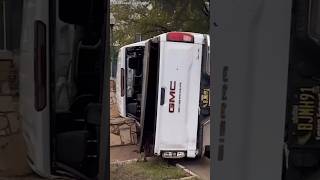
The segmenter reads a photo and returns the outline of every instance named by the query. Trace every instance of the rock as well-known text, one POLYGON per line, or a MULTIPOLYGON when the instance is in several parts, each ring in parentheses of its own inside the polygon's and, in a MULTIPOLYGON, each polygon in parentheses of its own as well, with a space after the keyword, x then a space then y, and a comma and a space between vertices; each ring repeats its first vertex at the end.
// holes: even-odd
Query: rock
POLYGON ((6 61, 0 60, 0 81, 7 81, 8 79, 8 78, 10 71, 12 61, 4 60, 6 61))
POLYGON ((9 120, 10 128, 12 133, 16 133, 20 131, 20 129, 21 125, 19 119, 18 120, 18 115, 15 111, 15 113, 9 113, 7 116, 9 120))
POLYGON ((116 90, 116 84, 114 80, 110 80, 110 92, 115 92, 116 90))
POLYGON ((0 114, 0 131, 4 129, 8 128, 9 124, 7 117, 3 116, 5 115, 0 114))
POLYGON ((113 146, 122 145, 121 137, 111 133, 110 136, 110 146, 113 146))
POLYGON ((120 115, 118 110, 115 106, 111 106, 110 109, 110 117, 113 118, 121 116, 120 115))
POLYGON ((127 123, 134 123, 134 119, 126 117, 124 117, 118 116, 120 117, 112 118, 111 117, 110 124, 113 125, 117 125, 127 123))
POLYGON ((117 118, 112 118, 110 121, 110 132, 112 135, 116 135, 120 137, 121 143, 121 145, 128 145, 137 144, 137 140, 136 127, 135 120, 130 118, 119 117, 117 118))
POLYGON ((118 126, 112 125, 114 126, 110 126, 110 132, 113 134, 120 136, 120 133, 119 126, 118 126))
POLYGON ((0 83, 0 94, 10 94, 11 92, 10 85, 9 87, 9 82, 7 81, 3 81, 1 82, 0 83))
POLYGON ((114 95, 114 98, 112 94, 114 94, 112 91, 110 94, 110 117, 112 118, 121 116, 120 115, 116 102, 116 99, 114 95))
POLYGON ((0 94, 0 112, 11 111, 12 111, 16 110, 15 103, 14 105, 14 100, 12 96, 1 96, 0 94))
POLYGON ((119 127, 121 140, 122 142, 122 144, 132 144, 131 134, 131 130, 129 125, 125 124, 124 124, 119 127))

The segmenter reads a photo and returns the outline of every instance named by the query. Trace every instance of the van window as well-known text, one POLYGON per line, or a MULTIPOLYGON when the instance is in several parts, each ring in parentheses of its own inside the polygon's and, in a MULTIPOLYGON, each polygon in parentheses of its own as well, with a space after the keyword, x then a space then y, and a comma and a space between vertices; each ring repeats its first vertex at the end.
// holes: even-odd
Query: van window
POLYGON ((19 48, 20 40, 20 34, 22 22, 22 8, 23 0, 0 0, 0 50, 14 50, 19 48))
POLYGON ((4 5, 5 1, 1 0, 0 3, 0 49, 4 49, 4 45, 5 41, 4 43, 5 38, 4 40, 5 35, 4 32, 5 34, 4 27, 5 29, 4 22, 4 14, 5 12, 4 7, 5 9, 4 5))

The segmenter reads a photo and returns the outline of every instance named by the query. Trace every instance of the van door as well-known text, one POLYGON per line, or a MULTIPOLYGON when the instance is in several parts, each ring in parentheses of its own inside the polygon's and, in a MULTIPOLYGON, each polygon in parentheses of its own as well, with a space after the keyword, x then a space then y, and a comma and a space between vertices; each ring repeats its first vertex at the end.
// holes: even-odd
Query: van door
POLYGON ((116 93, 117 105, 119 112, 120 115, 124 117, 126 116, 126 86, 125 88, 126 80, 126 71, 125 64, 126 66, 125 59, 125 47, 121 47, 119 51, 117 63, 117 67, 116 84, 116 93))
POLYGON ((203 156, 204 155, 208 157, 211 157, 207 154, 211 153, 209 152, 210 146, 210 110, 211 106, 210 99, 210 49, 210 38, 208 35, 204 35, 204 43, 202 47, 202 58, 201 77, 200 88, 201 86, 200 101, 200 106, 198 137, 198 141, 199 157, 203 156))
POLYGON ((244 0, 240 4, 232 0, 216 0, 215 5, 215 14, 214 21, 219 23, 219 27, 212 25, 213 31, 211 42, 215 44, 211 48, 211 56, 213 63, 212 75, 214 84, 213 115, 211 144, 214 148, 213 157, 213 175, 212 179, 227 180, 235 179, 240 180, 281 180, 281 170, 285 112, 287 78, 289 55, 289 43, 291 12, 291 1, 268 0, 264 1, 244 0), (226 11, 233 8, 232 14, 226 11))
POLYGON ((158 101, 156 126, 155 147, 154 152, 159 155, 163 151, 169 151, 173 150, 178 151, 187 151, 187 157, 195 157, 197 153, 197 133, 198 125, 199 103, 200 82, 201 70, 202 48, 202 44, 179 42, 161 42, 160 51, 159 80, 158 97, 162 101, 158 101))
POLYGON ((49 60, 49 43, 48 39, 49 35, 49 26, 48 13, 49 1, 35 0, 23 1, 23 21, 21 39, 21 46, 19 76, 19 99, 21 118, 22 119, 23 133, 27 149, 27 159, 31 168, 39 174, 43 176, 50 176, 51 172, 50 165, 50 121, 49 112, 50 108, 49 95, 50 90, 49 85, 49 72, 48 68, 49 60))
POLYGON ((156 116, 157 112, 157 106, 158 98, 157 93, 158 95, 159 63, 160 43, 158 38, 147 41, 145 48, 143 62, 143 72, 142 91, 141 112, 140 123, 141 127, 140 134, 140 138, 139 142, 140 152, 144 152, 146 156, 152 156, 153 154, 154 141, 156 116))
MULTIPOLYGON (((51 22, 56 32, 52 34, 51 43, 55 50, 52 59, 55 63, 52 71, 55 76, 61 74, 61 71, 66 72, 69 83, 66 87, 69 92, 67 108, 59 109, 55 106, 51 111, 52 115, 50 120, 51 124, 51 139, 52 145, 51 149, 52 155, 52 170, 53 174, 57 174, 62 171, 71 174, 76 178, 85 179, 96 179, 99 175, 106 176, 105 165, 107 151, 105 147, 108 147, 107 138, 106 123, 102 117, 102 101, 110 89, 106 89, 105 68, 105 63, 107 62, 105 57, 106 41, 106 27, 105 22, 106 14, 106 2, 103 0, 82 0, 84 1, 72 0, 67 1, 61 0, 59 2, 55 1, 51 4, 53 9, 51 22), (56 44, 58 37, 62 35, 61 31, 65 31, 67 28, 61 30, 56 24, 61 21, 71 26, 73 29, 72 38, 73 42, 67 45, 63 42, 56 44), (59 55, 56 50, 63 45, 67 48, 72 47, 69 63, 62 63, 59 55)), ((59 91, 52 99, 52 104, 56 105, 57 99, 59 91)), ((58 84, 58 79, 52 79, 52 86, 58 84)))
POLYGON ((87 0, 82 1, 72 0, 68 1, 42 0, 30 0, 23 3, 23 27, 21 43, 20 66, 20 96, 21 114, 29 164, 35 172, 42 176, 47 177, 66 173, 75 178, 86 179, 95 179, 99 173, 106 177, 105 161, 99 167, 99 159, 105 160, 108 144, 106 140, 108 136, 105 129, 100 131, 101 123, 101 105, 103 92, 109 92, 102 88, 104 84, 104 74, 106 38, 105 14, 106 4, 104 0, 97 1, 87 0), (64 100, 68 103, 58 101, 61 94, 69 94, 64 100), (73 39, 70 43, 67 39, 73 39), (59 93, 61 92, 73 92, 71 93, 59 93), (71 28, 75 30, 68 32, 71 28), (64 40, 63 36, 68 36, 64 40))

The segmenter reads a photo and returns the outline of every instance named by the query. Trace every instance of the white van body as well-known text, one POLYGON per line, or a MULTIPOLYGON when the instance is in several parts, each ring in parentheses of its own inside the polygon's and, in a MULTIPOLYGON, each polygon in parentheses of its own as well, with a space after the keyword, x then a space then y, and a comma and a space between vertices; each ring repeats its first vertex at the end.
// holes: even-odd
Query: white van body
MULTIPOLYGON (((48 26, 49 19, 48 14, 49 2, 41 0, 30 0, 24 1, 23 10, 23 20, 21 40, 20 65, 19 71, 20 75, 19 85, 20 97, 20 109, 23 128, 23 133, 27 148, 28 161, 31 168, 39 174, 46 177, 50 176, 50 143, 49 126, 50 122, 49 115, 49 104, 41 111, 37 111, 34 106, 35 97, 34 82, 34 63, 32 63, 34 58, 34 23, 36 20, 40 20, 48 26)), ((47 62, 49 61, 49 57, 47 55, 47 62)), ((48 71, 46 76, 49 77, 48 71)), ((48 41, 47 46, 48 48, 48 41)))
MULTIPOLYGON (((213 157, 213 179, 226 180, 258 180, 305 179, 300 176, 293 178, 285 178, 281 177, 282 156, 284 144, 286 103, 287 94, 286 93, 289 58, 289 50, 290 32, 297 31, 290 27, 290 22, 295 22, 291 18, 291 13, 295 8, 291 8, 292 1, 279 1, 275 0, 259 1, 241 1, 241 4, 231 0, 216 0, 214 6, 216 11, 214 21, 220 24, 216 27, 211 19, 214 45, 212 49, 214 53, 213 57, 214 87, 213 115, 212 144, 214 148, 213 157), (233 9, 232 14, 226 11, 233 9)), ((296 26, 300 30, 302 26, 296 26)), ((304 159, 299 162, 306 162, 304 159)))
MULTIPOLYGON (((200 84, 203 72, 209 73, 209 51, 210 45, 209 36, 197 33, 175 32, 170 32, 158 36, 149 40, 148 43, 159 42, 159 50, 158 78, 156 77, 151 81, 157 81, 157 88, 155 95, 157 95, 155 117, 155 129, 153 153, 164 158, 180 158, 185 157, 194 158, 198 155, 203 154, 197 146, 200 137, 204 135, 199 135, 200 97, 202 97, 200 84), (187 35, 186 40, 192 39, 192 42, 179 42, 168 39, 170 35, 174 37, 182 35, 187 35)), ((148 69, 153 60, 149 55, 145 54, 144 68, 145 72, 144 84, 143 95, 150 94, 148 85, 150 77, 146 75, 156 69, 148 69)), ((142 114, 150 112, 149 98, 154 95, 150 95, 142 103, 142 114)), ((148 121, 149 117, 142 117, 141 118, 143 127, 144 121, 148 121)), ((208 99, 209 94, 209 86, 206 90, 208 99)), ((210 129, 206 133, 205 137, 210 135, 210 129)), ((210 124, 202 121, 201 125, 210 124)), ((149 48, 147 46, 145 52, 148 53, 149 48)), ((150 136, 144 135, 142 131, 142 136, 150 136)), ((208 102, 207 106, 210 106, 208 102)), ((209 142, 207 138, 206 142, 209 142)), ((144 143, 142 139, 142 144, 144 143)))
MULTIPOLYGON (((20 115, 22 119, 23 133, 26 142, 27 150, 27 159, 31 168, 41 176, 48 177, 51 175, 50 164, 50 122, 49 111, 50 107, 49 98, 49 84, 46 84, 47 88, 47 105, 43 110, 37 111, 34 106, 35 102, 35 98, 34 63, 30 63, 34 61, 34 30, 35 32, 34 22, 38 20, 42 21, 46 25, 47 31, 46 33, 47 37, 47 54, 46 58, 47 69, 49 69, 49 35, 48 31, 49 23, 48 15, 49 7, 49 2, 41 0, 24 1, 23 12, 23 29, 21 39, 20 66, 19 72, 20 84, 20 115)), ((55 53, 56 61, 60 66, 55 67, 57 72, 56 75, 57 81, 56 88, 57 92, 62 92, 60 87, 67 81, 68 77, 63 76, 66 64, 69 62, 72 56, 73 29, 72 25, 67 24, 58 19, 56 20, 56 29, 59 33, 56 39, 56 43, 61 45, 55 48, 55 53), (64 83, 61 83, 61 79, 64 79, 64 83)), ((63 101, 56 104, 58 109, 62 107, 66 106, 68 98, 65 97, 63 101)), ((49 70, 46 71, 47 82, 49 82, 49 70)))
MULTIPOLYGON (((190 43, 168 42, 166 38, 166 34, 160 36, 160 48, 159 85, 158 92, 162 91, 161 88, 165 88, 166 92, 165 96, 167 97, 165 102, 162 106, 159 104, 157 111, 155 147, 154 152, 155 154, 159 154, 163 151, 187 151, 187 157, 195 157, 198 153, 196 148, 198 124, 199 104, 200 81, 201 71, 202 46, 204 42, 204 38, 202 34, 197 34, 193 33, 194 37, 194 43, 190 43), (171 97, 170 90, 174 89, 176 89, 176 95, 175 100, 176 106, 173 113, 169 112, 169 100, 171 97)), ((159 93, 158 98, 159 100, 161 98, 159 93)))
MULTIPOLYGON (((121 47, 119 51, 118 59, 116 85, 117 103, 120 115, 124 117, 128 116, 126 98, 131 88, 132 75, 129 66, 126 52, 127 48, 142 46, 140 47, 146 47, 150 41, 157 39, 159 44, 159 64, 157 68, 150 71, 159 71, 157 76, 148 74, 150 61, 147 47, 144 51, 143 72, 143 83, 141 109, 142 116, 137 118, 141 125, 140 145, 147 144, 152 145, 152 155, 160 155, 165 158, 175 158, 188 157, 193 158, 204 154, 205 146, 210 146, 210 121, 209 116, 199 123, 200 105, 201 79, 203 72, 210 76, 210 62, 209 58, 210 40, 209 35, 205 35, 196 33, 186 33, 192 36, 193 42, 172 42, 167 40, 168 32, 150 39, 121 47), (144 122, 148 119, 144 113, 148 113, 156 104, 156 117, 152 120, 157 123, 154 126, 154 135, 144 135, 144 122), (155 78, 157 89, 151 96, 157 96, 157 101, 149 104, 147 82, 151 78, 155 78), (154 136, 154 140, 151 144, 144 141, 144 136, 154 136), (170 156, 165 153, 179 152, 179 156, 170 156), (163 105, 160 101, 162 97, 161 92, 165 90, 164 101, 163 105), (196 147, 200 142, 202 148, 196 147)), ((209 86, 206 90, 207 94, 208 106, 210 106, 209 97, 209 86)))

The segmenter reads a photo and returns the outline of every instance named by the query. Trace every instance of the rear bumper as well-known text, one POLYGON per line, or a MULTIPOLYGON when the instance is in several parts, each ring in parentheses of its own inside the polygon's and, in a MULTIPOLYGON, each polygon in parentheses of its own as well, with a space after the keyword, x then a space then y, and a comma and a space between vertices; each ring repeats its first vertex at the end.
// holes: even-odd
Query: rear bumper
POLYGON ((197 156, 197 152, 199 151, 193 150, 188 151, 178 150, 168 150, 164 151, 160 151, 162 152, 159 154, 162 158, 169 159, 179 159, 187 157, 188 158, 195 158, 197 156))

